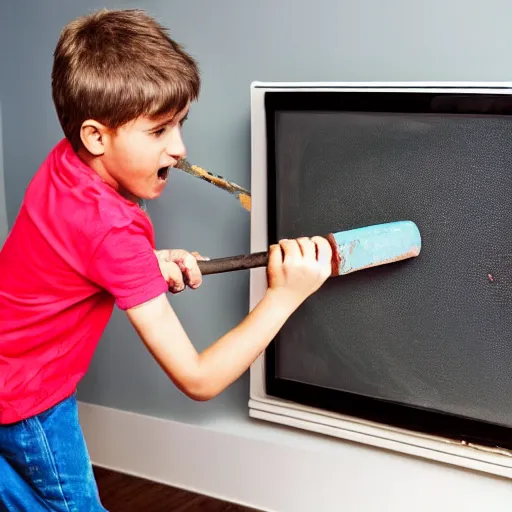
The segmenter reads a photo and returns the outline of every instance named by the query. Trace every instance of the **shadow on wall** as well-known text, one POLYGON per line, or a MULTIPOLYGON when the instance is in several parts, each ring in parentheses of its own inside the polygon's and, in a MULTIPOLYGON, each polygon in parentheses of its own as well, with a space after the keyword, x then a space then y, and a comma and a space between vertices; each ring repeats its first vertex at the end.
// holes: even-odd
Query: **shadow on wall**
POLYGON ((4 172, 3 151, 2 119, 2 112, 1 101, 0 103, 0 247, 2 247, 5 240, 7 236, 8 230, 7 216, 6 211, 5 188, 4 172))

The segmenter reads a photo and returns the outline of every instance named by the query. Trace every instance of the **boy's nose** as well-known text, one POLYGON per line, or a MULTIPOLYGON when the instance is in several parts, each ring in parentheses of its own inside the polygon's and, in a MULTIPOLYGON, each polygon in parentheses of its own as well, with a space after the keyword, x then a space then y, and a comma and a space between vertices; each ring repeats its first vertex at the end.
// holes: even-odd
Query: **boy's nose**
POLYGON ((169 142, 166 149, 167 154, 177 160, 180 160, 181 158, 185 158, 186 154, 186 148, 183 141, 180 131, 176 131, 179 133, 174 133, 169 142))

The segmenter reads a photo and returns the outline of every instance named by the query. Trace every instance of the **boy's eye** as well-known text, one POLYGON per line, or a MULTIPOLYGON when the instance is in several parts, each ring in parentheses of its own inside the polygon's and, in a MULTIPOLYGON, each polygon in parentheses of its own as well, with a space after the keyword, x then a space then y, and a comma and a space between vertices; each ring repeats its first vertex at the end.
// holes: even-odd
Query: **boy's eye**
POLYGON ((153 132, 153 135, 157 136, 157 137, 161 135, 165 132, 165 127, 163 127, 153 132))

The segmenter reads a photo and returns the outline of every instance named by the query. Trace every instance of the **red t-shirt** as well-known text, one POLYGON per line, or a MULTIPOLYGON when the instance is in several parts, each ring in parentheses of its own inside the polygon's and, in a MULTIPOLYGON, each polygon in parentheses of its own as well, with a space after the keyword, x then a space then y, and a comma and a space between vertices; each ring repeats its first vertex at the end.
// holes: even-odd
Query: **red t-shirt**
POLYGON ((121 196, 78 158, 65 138, 48 155, 29 185, 15 223, 0 253, 0 424, 12 423, 43 411, 72 394, 88 368, 91 358, 115 305, 124 310, 149 300, 167 291, 168 287, 161 273, 153 250, 155 246, 153 226, 146 213, 136 204, 130 202, 121 196))

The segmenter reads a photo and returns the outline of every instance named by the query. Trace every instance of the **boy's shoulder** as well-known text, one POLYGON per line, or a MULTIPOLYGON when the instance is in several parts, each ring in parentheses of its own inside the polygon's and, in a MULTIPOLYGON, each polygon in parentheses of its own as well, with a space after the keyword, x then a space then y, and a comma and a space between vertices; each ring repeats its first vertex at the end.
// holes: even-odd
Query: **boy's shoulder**
POLYGON ((148 216, 138 205, 126 199, 101 179, 99 175, 79 159, 65 138, 53 148, 41 165, 27 188, 22 207, 26 212, 33 223, 37 225, 39 231, 44 232, 62 246, 74 247, 81 251, 94 251, 108 233, 128 231, 143 234, 154 243, 152 226, 148 216))
POLYGON ((59 216, 63 215, 66 220, 82 223, 87 219, 95 219, 107 228, 114 227, 120 227, 146 217, 139 205, 130 201, 122 196, 102 179, 98 174, 81 160, 72 148, 68 140, 63 138, 50 152, 39 168, 27 189, 25 197, 25 202, 36 208, 40 206, 59 216))

